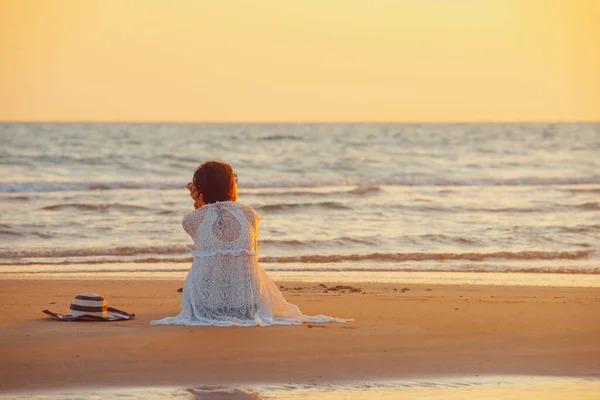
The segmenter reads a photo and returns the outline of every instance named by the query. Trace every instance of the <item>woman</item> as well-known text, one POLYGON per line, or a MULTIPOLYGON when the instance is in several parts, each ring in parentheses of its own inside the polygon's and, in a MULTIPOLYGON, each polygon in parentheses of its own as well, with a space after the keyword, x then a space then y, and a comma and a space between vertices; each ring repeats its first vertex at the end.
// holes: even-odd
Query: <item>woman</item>
POLYGON ((320 315, 316 316, 304 316, 296 306, 287 302, 277 287, 268 277, 257 261, 257 243, 259 216, 251 207, 236 202, 237 194, 237 177, 229 165, 221 162, 209 161, 202 164, 196 169, 192 181, 187 186, 194 201, 196 210, 184 216, 183 227, 195 242, 197 250, 192 252, 194 259, 183 288, 180 315, 150 322, 155 325, 166 324, 189 325, 244 326, 290 324, 298 324, 304 322, 344 322, 345 320, 320 315))

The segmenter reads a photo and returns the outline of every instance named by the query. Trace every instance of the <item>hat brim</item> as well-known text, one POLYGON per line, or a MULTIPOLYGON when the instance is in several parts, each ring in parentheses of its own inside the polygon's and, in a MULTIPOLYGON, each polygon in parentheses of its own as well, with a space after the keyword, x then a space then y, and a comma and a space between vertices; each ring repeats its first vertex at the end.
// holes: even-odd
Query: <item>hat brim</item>
POLYGON ((54 313, 48 310, 41 311, 48 315, 54 319, 61 321, 74 321, 78 320, 101 321, 111 321, 128 320, 134 318, 136 314, 130 314, 121 310, 116 309, 108 306, 106 316, 101 317, 101 316, 85 314, 77 315, 73 315, 69 314, 63 315, 54 313))

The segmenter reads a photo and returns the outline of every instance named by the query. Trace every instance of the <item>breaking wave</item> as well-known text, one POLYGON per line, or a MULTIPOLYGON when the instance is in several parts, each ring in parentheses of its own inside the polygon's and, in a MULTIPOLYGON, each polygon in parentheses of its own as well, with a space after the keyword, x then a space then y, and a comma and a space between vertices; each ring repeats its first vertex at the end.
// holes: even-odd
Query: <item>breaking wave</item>
POLYGON ((84 211, 119 211, 124 212, 147 211, 152 211, 150 208, 139 206, 117 203, 102 203, 98 204, 88 203, 61 203, 40 208, 40 210, 55 211, 73 210, 84 211))
MULTIPOLYGON (((439 265, 428 265, 423 267, 405 266, 401 265, 393 267, 377 268, 337 268, 333 267, 289 268, 272 268, 266 264, 265 269, 268 272, 301 273, 338 273, 342 274, 353 273, 362 273, 375 274, 379 273, 428 272, 443 272, 454 273, 458 272, 493 273, 523 273, 558 274, 600 275, 600 267, 523 267, 488 265, 475 265, 469 268, 439 265)), ((140 268, 136 267, 128 268, 118 267, 98 268, 93 263, 86 269, 81 263, 71 262, 55 264, 36 263, 37 266, 50 265, 75 265, 80 268, 58 269, 47 268, 41 269, 33 269, 6 271, 0 271, 0 275, 39 274, 51 274, 55 275, 68 274, 87 274, 91 273, 98 274, 123 273, 184 273, 189 270, 189 266, 168 268, 140 268)), ((34 264, 18 264, 24 266, 34 264)))
POLYGON ((258 211, 272 212, 285 211, 302 208, 313 207, 317 207, 326 209, 345 210, 351 210, 352 208, 346 205, 340 203, 334 202, 321 202, 319 203, 286 203, 272 204, 253 207, 258 211))
POLYGON ((382 253, 339 255, 317 255, 295 256, 280 256, 264 257, 259 260, 265 263, 332 263, 348 261, 378 261, 393 262, 416 261, 445 261, 456 260, 481 261, 495 259, 518 260, 534 260, 581 259, 589 256, 595 251, 591 250, 583 251, 559 252, 530 251, 510 252, 470 253, 423 253, 419 252, 411 253, 382 253))
MULTIPOLYGON (((340 179, 305 181, 286 181, 244 182, 239 186, 243 188, 265 188, 305 188, 354 186, 358 188, 345 193, 362 194, 377 190, 380 186, 514 186, 537 186, 570 185, 600 184, 600 176, 563 178, 538 178, 532 177, 517 179, 485 178, 463 178, 409 177, 393 177, 374 179, 340 179)), ((178 183, 168 182, 60 182, 0 182, 0 193, 25 192, 85 191, 130 189, 145 190, 172 190, 185 188, 185 182, 178 183)))
POLYGON ((193 250, 193 245, 177 244, 172 245, 162 246, 129 247, 91 248, 67 249, 26 250, 6 251, 0 251, 0 263, 2 263, 2 259, 29 258, 54 258, 77 257, 108 256, 133 256, 149 254, 163 255, 178 254, 186 254, 193 250))
MULTIPOLYGON (((7 251, 0 252, 0 265, 63 264, 93 264, 116 263, 182 263, 191 261, 192 257, 163 257, 168 255, 187 254, 193 250, 191 246, 181 245, 136 248, 130 247, 87 249, 7 251), (97 257, 113 256, 117 258, 77 260, 32 261, 26 259, 40 258, 97 257), (121 256, 150 255, 155 257, 131 259, 119 257, 121 256)), ((593 254, 594 250, 556 252, 552 251, 541 251, 461 253, 427 253, 423 252, 403 253, 389 253, 314 255, 290 256, 270 256, 260 257, 259 261, 263 263, 276 263, 280 264, 293 263, 315 264, 365 261, 394 262, 421 261, 454 261, 459 260, 476 262, 490 260, 569 260, 584 259, 593 254)))

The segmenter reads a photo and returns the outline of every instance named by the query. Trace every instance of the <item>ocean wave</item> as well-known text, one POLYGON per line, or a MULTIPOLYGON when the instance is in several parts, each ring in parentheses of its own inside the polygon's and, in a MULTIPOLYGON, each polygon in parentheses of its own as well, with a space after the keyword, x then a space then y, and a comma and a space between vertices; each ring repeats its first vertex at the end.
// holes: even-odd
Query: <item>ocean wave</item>
POLYGON ((185 184, 162 183, 158 182, 152 183, 122 182, 65 182, 4 182, 0 184, 0 193, 27 192, 52 192, 75 191, 117 190, 125 189, 132 190, 172 190, 185 188, 185 184))
POLYGON ((53 249, 35 250, 16 250, 0 251, 0 263, 2 263, 1 259, 36 258, 55 258, 78 257, 105 256, 134 256, 146 254, 166 255, 173 254, 186 254, 195 249, 192 245, 178 244, 172 244, 174 245, 158 246, 130 247, 98 248, 53 249))
MULTIPOLYGON (((417 268, 410 266, 399 266, 392 268, 352 268, 318 267, 304 268, 300 267, 284 268, 273 268, 265 267, 266 272, 299 273, 338 273, 342 274, 359 273, 372 275, 380 273, 423 273, 427 272, 462 273, 466 272, 475 273, 520 273, 596 275, 600 275, 600 267, 519 267, 491 265, 461 267, 445 266, 429 266, 417 268)), ((122 273, 132 274, 149 273, 185 273, 189 271, 189 266, 184 267, 162 268, 99 268, 95 267, 85 268, 54 269, 50 268, 40 269, 29 269, 14 271, 0 271, 0 275, 47 274, 99 274, 122 273)), ((66 265, 64 264, 17 264, 18 266, 35 265, 66 265)), ((73 265, 81 265, 81 263, 69 263, 73 265)))
POLYGON ((579 209, 591 211, 596 211, 600 210, 600 203, 596 202, 589 202, 587 203, 581 204, 575 207, 579 209))
POLYGON ((51 234, 39 232, 21 232, 8 229, 4 229, 0 228, 0 238, 4 237, 5 238, 14 238, 29 237, 33 236, 38 237, 44 239, 48 239, 54 236, 51 234))
POLYGON ((592 194, 600 194, 600 188, 593 188, 589 189, 585 188, 586 189, 581 189, 577 188, 579 189, 568 189, 569 191, 573 193, 592 194))
POLYGON ((19 259, 8 261, 3 261, 0 257, 0 266, 16 266, 39 265, 54 265, 58 266, 75 265, 91 265, 114 264, 191 264, 193 260, 193 257, 147 257, 145 258, 115 258, 87 259, 67 259, 52 261, 44 261, 24 259, 19 259))
POLYGON ((355 188, 344 193, 348 194, 359 195, 364 195, 372 193, 376 193, 382 191, 382 190, 383 189, 378 186, 359 186, 355 188))
POLYGON ((367 238, 368 237, 351 237, 346 236, 342 237, 333 237, 329 239, 321 240, 316 240, 306 239, 302 240, 294 239, 263 239, 258 241, 261 246, 268 246, 270 245, 279 247, 280 246, 298 247, 303 246, 321 246, 325 247, 340 246, 345 246, 353 244, 359 244, 373 246, 377 245, 381 239, 379 236, 367 238))
POLYGON ((271 204, 260 206, 253 207, 258 211, 272 212, 283 211, 291 210, 300 208, 315 207, 327 209, 342 210, 351 210, 352 208, 346 205, 340 203, 334 202, 322 202, 318 203, 285 203, 271 204))
POLYGON ((259 141, 278 141, 287 140, 300 141, 304 140, 301 136, 289 135, 283 135, 279 134, 281 135, 270 135, 258 138, 259 141))
POLYGON ((3 200, 16 201, 20 202, 32 200, 33 198, 33 196, 18 195, 19 196, 5 197, 4 196, 3 200))
MULTIPOLYGON (((376 190, 382 186, 546 186, 600 184, 600 176, 591 177, 553 178, 528 178, 512 179, 490 178, 461 178, 451 179, 447 178, 395 177, 372 179, 334 179, 330 180, 294 181, 243 182, 239 187, 253 189, 286 188, 347 187, 352 186, 357 188, 342 193, 350 193, 361 194, 376 190)), ((85 191, 130 189, 143 190, 177 190, 185 188, 186 181, 181 183, 165 182, 28 182, 0 182, 0 193, 27 192, 85 191)))
POLYGON ((0 237, 18 237, 23 236, 23 234, 19 232, 15 232, 10 230, 0 229, 0 237))
POLYGON ((579 225, 572 227, 559 227, 559 231, 561 232, 568 233, 576 233, 578 234, 583 233, 587 233, 600 232, 600 224, 595 224, 593 225, 579 225))
POLYGON ((124 212, 145 211, 149 211, 152 209, 145 207, 125 204, 117 203, 102 203, 98 204, 90 203, 61 203, 40 208, 40 210, 53 211, 61 211, 65 210, 74 209, 81 211, 119 211, 124 212))
POLYGON ((581 259, 589 257, 595 251, 591 250, 583 251, 571 251, 567 252, 543 251, 500 252, 482 253, 380 253, 361 254, 339 255, 317 255, 295 256, 272 256, 260 258, 260 261, 266 263, 334 263, 348 261, 380 261, 393 262, 416 261, 449 261, 454 260, 483 261, 493 259, 522 260, 545 260, 568 259, 581 259))
POLYGON ((529 214, 555 212, 567 212, 571 210, 584 211, 595 211, 600 210, 600 203, 591 202, 578 205, 562 204, 549 204, 535 208, 515 207, 501 207, 497 208, 481 207, 472 207, 448 206, 441 203, 438 205, 433 204, 421 205, 409 205, 401 204, 391 206, 397 209, 407 210, 421 212, 465 213, 496 213, 500 214, 505 213, 524 213, 529 214))
MULTIPOLYGON (((160 255, 186 254, 194 250, 190 246, 182 245, 174 245, 170 246, 133 248, 129 247, 89 249, 55 250, 23 251, 6 251, 0 252, 0 265, 21 265, 46 263, 51 264, 91 264, 114 263, 178 263, 191 261, 192 257, 167 258, 160 255), (160 257, 136 258, 112 258, 77 260, 54 260, 50 262, 26 260, 21 259, 42 258, 54 258, 112 256, 116 257, 125 256, 136 256, 148 254, 160 257)), ((391 262, 424 261, 479 261, 503 259, 508 260, 569 260, 584 259, 593 254, 595 250, 581 250, 579 251, 541 251, 461 253, 427 253, 423 252, 403 253, 387 253, 312 255, 290 256, 268 256, 260 257, 259 261, 263 263, 277 263, 281 264, 294 263, 315 264, 366 261, 391 262)))
POLYGON ((323 192, 318 192, 306 190, 296 190, 274 191, 267 191, 253 192, 253 196, 268 197, 297 196, 324 197, 354 195, 362 196, 383 191, 382 187, 376 186, 359 186, 352 189, 346 190, 339 190, 323 192))
POLYGON ((323 272, 338 272, 342 273, 353 272, 358 272, 379 273, 386 272, 390 273, 397 272, 453 272, 510 273, 548 273, 571 274, 600 274, 600 267, 583 268, 575 267, 523 267, 499 266, 485 265, 487 266, 453 267, 435 267, 429 266, 422 268, 409 267, 385 268, 289 268, 268 268, 268 272, 312 272, 316 273, 323 272))

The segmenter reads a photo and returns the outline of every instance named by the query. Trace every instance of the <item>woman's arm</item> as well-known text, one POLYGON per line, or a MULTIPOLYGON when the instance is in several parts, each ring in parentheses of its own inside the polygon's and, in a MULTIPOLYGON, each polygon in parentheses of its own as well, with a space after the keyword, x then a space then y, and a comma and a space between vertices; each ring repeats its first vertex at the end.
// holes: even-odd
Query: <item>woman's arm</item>
POLYGON ((186 186, 190 193, 190 195, 194 201, 194 208, 196 209, 201 207, 204 205, 203 194, 199 192, 192 182, 189 182, 186 186))
POLYGON ((195 211, 187 214, 183 217, 182 224, 185 231, 194 239, 196 235, 198 228, 203 220, 206 213, 205 210, 197 210, 204 205, 203 194, 198 192, 192 182, 189 182, 186 186, 190 193, 190 195, 194 201, 194 205, 195 211))
POLYGON ((206 209, 198 209, 183 216, 182 225, 185 231, 194 239, 195 239, 198 229, 202 222, 206 214, 206 209))

